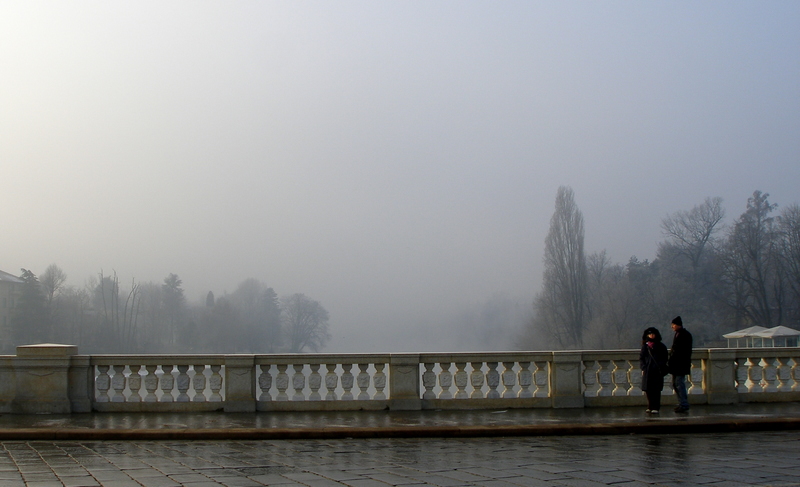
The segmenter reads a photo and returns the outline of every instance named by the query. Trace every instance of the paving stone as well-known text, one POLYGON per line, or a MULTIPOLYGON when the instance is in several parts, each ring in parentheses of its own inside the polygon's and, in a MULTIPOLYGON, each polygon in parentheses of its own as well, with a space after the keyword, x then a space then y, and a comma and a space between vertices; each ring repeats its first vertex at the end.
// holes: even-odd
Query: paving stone
POLYGON ((104 487, 141 487, 141 484, 131 479, 126 480, 105 480, 100 483, 104 487))
POLYGON ((280 475, 274 474, 266 474, 262 475, 255 475, 248 478, 252 480, 261 484, 268 485, 296 485, 296 482, 280 475))
POLYGON ((136 479, 142 486, 147 487, 173 487, 180 486, 180 484, 166 477, 148 477, 144 478, 136 479))
POLYGON ((447 487, 468 486, 566 486, 587 487, 601 485, 636 487, 647 485, 735 487, 745 485, 800 485, 800 431, 651 436, 436 439, 402 439, 314 441, 263 441, 73 442, 0 442, 0 487, 24 486, 23 477, 32 487, 99 485, 106 487, 150 487, 195 486, 256 487, 266 485, 325 487, 349 485, 357 487, 425 485, 447 487))
POLYGON ((195 482, 208 482, 210 479, 204 475, 196 473, 187 473, 189 474, 172 475, 168 475, 169 478, 178 483, 183 484, 195 482))
POLYGON ((182 483, 182 487, 220 487, 224 485, 214 481, 212 481, 207 479, 207 481, 182 483))
POLYGON ((101 485, 97 480, 90 476, 83 476, 79 477, 58 477, 64 485, 64 487, 96 487, 101 485))
POLYGON ((387 487, 389 484, 372 479, 361 479, 357 480, 350 480, 342 482, 345 485, 352 487, 387 487))

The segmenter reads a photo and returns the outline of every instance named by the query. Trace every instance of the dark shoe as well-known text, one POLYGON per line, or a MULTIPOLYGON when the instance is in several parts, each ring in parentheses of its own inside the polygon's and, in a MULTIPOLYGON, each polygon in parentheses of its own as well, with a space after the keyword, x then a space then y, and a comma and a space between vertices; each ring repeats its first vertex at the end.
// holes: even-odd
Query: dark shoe
POLYGON ((689 411, 689 409, 690 408, 686 407, 679 406, 674 409, 674 412, 679 413, 685 413, 689 411))

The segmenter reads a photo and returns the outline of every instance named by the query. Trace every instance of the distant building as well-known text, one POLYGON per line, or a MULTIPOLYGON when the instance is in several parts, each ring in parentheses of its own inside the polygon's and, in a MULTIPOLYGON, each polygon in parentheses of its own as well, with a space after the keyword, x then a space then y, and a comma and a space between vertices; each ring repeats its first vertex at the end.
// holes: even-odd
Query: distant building
POLYGON ((9 343, 10 333, 9 327, 13 308, 21 290, 24 281, 18 277, 0 270, 0 346, 9 343))

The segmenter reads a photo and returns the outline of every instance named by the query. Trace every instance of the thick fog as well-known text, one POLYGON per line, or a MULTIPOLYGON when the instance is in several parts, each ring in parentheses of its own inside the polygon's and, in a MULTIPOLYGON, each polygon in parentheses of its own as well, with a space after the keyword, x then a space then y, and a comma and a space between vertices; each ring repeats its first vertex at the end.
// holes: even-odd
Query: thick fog
POLYGON ((660 219, 719 195, 730 219, 740 214, 753 190, 765 191, 779 206, 800 201, 800 2, 134 2, 29 2, 0 3, 0 211, 4 233, 0 243, 0 270, 17 275, 21 267, 39 274, 54 262, 68 275, 68 284, 82 287, 89 277, 116 272, 123 285, 131 280, 160 283, 171 273, 180 275, 188 302, 202 302, 209 291, 221 297, 249 277, 263 282, 281 296, 303 292, 329 311, 331 339, 323 351, 442 351, 513 346, 512 324, 524 319, 541 284, 544 242, 559 186, 571 186, 586 222, 586 252, 605 250, 614 262, 653 258, 661 240, 660 219))

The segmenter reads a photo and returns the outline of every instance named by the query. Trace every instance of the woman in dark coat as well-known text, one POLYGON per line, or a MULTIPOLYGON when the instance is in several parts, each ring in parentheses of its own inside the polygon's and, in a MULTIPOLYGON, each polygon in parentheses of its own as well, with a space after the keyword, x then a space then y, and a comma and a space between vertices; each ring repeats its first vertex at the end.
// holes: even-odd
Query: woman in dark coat
POLYGON ((653 327, 645 329, 642 339, 642 347, 640 353, 640 367, 642 371, 642 380, 641 389, 645 392, 648 402, 648 407, 646 412, 650 414, 658 414, 660 408, 661 394, 664 384, 664 377, 667 372, 668 351, 666 347, 663 343, 659 330, 653 327))

